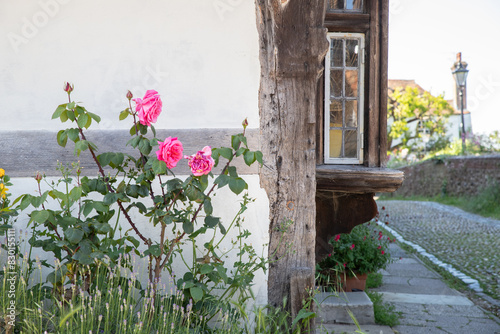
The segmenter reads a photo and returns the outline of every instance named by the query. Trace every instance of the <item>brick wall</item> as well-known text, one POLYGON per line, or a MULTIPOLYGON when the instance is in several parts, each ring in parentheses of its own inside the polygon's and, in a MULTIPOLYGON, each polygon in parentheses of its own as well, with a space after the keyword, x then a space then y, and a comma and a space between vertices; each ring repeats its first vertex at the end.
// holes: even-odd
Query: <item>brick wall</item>
POLYGON ((454 196, 467 194, 472 195, 476 194, 486 187, 495 183, 500 186, 500 155, 487 155, 489 156, 453 157, 430 160, 411 166, 400 168, 405 174, 405 179, 402 186, 393 195, 408 196, 414 195, 431 196, 436 196, 444 193, 454 196))

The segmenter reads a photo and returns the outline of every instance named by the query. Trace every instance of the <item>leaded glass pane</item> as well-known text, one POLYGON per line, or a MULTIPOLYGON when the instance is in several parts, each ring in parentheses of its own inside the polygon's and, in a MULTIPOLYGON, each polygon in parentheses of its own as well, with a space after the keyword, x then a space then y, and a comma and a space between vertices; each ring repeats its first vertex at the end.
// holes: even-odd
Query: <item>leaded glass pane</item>
POLYGON ((342 130, 330 130, 329 132, 330 144, 329 146, 330 150, 329 154, 331 158, 339 158, 341 157, 342 145, 342 130))
POLYGON ((341 69, 332 69, 330 72, 330 93, 332 97, 340 97, 342 96, 343 88, 343 70, 341 69))
POLYGON ((350 40, 346 40, 346 48, 345 53, 346 61, 345 66, 348 67, 357 67, 358 65, 358 59, 359 49, 358 40, 354 40, 352 39, 350 40))
POLYGON ((346 100, 345 103, 345 123, 346 127, 357 127, 358 123, 358 104, 357 100, 346 100))
POLYGON ((343 57, 344 53, 343 46, 343 40, 339 39, 341 40, 332 40, 331 47, 331 67, 343 67, 343 57))
POLYGON ((328 8, 331 9, 344 9, 344 0, 328 0, 328 8))
POLYGON ((342 127, 343 123, 343 104, 341 100, 332 100, 330 106, 330 127, 342 127))
POLYGON ((358 95, 358 71, 356 70, 346 70, 345 73, 345 97, 357 97, 358 95))
POLYGON ((357 158, 357 130, 348 130, 344 131, 344 157, 349 158, 357 158))

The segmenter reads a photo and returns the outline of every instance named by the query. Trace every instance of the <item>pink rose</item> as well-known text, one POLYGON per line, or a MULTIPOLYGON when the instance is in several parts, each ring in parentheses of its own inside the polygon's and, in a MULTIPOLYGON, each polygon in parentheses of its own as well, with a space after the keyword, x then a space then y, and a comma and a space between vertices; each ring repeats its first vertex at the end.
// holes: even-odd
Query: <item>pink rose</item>
POLYGON ((167 168, 171 169, 175 167, 178 161, 182 159, 183 155, 183 147, 181 142, 176 138, 167 137, 164 142, 158 142, 159 146, 159 150, 156 152, 158 160, 166 162, 167 168))
POLYGON ((132 100, 136 103, 136 110, 138 113, 139 120, 141 124, 148 126, 156 122, 158 117, 162 110, 162 102, 159 95, 157 91, 148 89, 143 99, 137 98, 132 100))
POLYGON ((191 156, 185 156, 185 158, 189 160, 189 165, 193 174, 193 175, 197 176, 206 175, 211 171, 214 165, 214 161, 211 155, 211 146, 205 146, 202 150, 191 156))

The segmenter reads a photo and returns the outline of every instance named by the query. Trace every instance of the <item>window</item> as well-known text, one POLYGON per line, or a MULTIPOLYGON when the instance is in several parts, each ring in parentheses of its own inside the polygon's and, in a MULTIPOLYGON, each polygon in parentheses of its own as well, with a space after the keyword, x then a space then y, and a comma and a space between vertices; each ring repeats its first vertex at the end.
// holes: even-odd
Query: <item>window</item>
POLYGON ((328 11, 342 11, 346 10, 353 11, 362 11, 363 7, 363 1, 361 0, 327 0, 328 11))
POLYGON ((324 161, 328 164, 363 164, 363 127, 364 85, 364 35, 357 33, 328 33, 328 38, 330 42, 330 47, 325 59, 325 116, 324 161))

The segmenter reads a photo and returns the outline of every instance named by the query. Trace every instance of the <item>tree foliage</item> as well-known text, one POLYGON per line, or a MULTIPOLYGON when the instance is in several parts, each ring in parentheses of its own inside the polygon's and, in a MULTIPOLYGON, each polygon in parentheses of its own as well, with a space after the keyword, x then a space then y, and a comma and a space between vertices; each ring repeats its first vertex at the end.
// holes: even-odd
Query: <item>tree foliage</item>
POLYGON ((423 146, 422 135, 426 134, 428 140, 426 150, 438 149, 445 144, 446 140, 443 136, 446 132, 445 126, 448 118, 453 113, 453 109, 449 103, 444 99, 443 95, 434 96, 427 92, 420 93, 417 88, 407 87, 403 90, 399 88, 393 91, 388 93, 388 147, 390 151, 407 148, 410 151, 417 150, 423 146))

